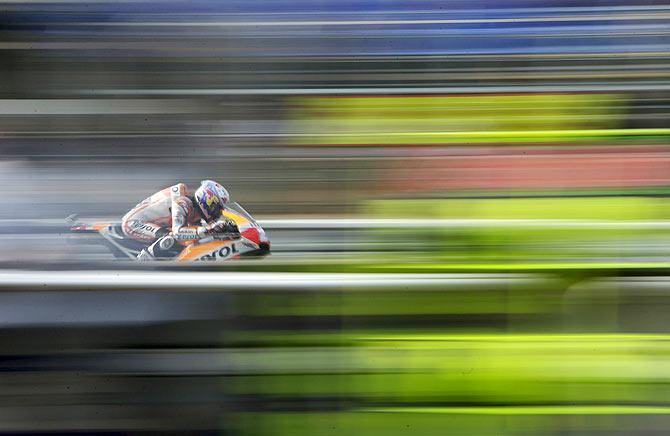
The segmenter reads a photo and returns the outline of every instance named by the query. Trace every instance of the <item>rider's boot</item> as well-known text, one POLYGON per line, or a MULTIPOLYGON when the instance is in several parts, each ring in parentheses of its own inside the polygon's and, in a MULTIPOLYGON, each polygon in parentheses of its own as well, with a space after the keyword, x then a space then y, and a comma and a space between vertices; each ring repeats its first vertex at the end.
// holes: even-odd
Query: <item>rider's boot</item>
POLYGON ((147 248, 145 248, 140 251, 136 257, 136 260, 142 262, 155 260, 155 257, 150 253, 149 252, 147 248))

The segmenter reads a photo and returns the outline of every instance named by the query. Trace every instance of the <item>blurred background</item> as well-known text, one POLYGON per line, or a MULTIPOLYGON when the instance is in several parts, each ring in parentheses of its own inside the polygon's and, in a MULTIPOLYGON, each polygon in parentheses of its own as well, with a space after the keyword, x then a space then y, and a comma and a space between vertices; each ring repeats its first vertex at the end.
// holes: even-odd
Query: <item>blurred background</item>
POLYGON ((666 435, 670 429, 670 32, 670 4, 654 0, 434 1, 310 0, 188 1, 27 0, 0 2, 0 186, 0 434, 436 435, 666 435), (84 221, 117 220, 141 199, 180 180, 195 188, 204 177, 222 182, 267 231, 274 254, 261 260, 232 262, 212 268, 115 261, 107 250, 89 238, 69 233, 65 217, 76 212, 84 221))

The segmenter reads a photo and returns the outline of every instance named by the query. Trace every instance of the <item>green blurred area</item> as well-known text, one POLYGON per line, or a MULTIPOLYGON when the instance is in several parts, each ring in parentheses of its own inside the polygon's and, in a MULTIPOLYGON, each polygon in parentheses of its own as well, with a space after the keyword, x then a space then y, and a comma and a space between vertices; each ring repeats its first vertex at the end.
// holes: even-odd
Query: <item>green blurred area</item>
POLYGON ((664 197, 620 196, 603 197, 554 197, 523 198, 386 199, 369 201, 366 210, 372 216, 378 218, 408 218, 417 220, 417 227, 408 226, 400 231, 375 230, 375 237, 389 240, 408 247, 402 257, 408 262, 424 263, 427 267, 456 262, 506 264, 535 264, 545 262, 606 262, 625 265, 633 261, 665 261, 668 251, 659 243, 667 238, 663 223, 670 217, 670 201, 664 197), (420 222, 427 219, 445 219, 445 226, 421 227, 420 222))
POLYGON ((522 335, 508 334, 490 335, 464 334, 459 336, 417 335, 406 337, 388 334, 384 337, 358 338, 351 347, 269 350, 259 354, 241 352, 233 357, 237 364, 249 366, 266 374, 234 378, 227 388, 243 392, 251 385, 257 394, 295 397, 315 395, 355 396, 370 404, 383 401, 385 409, 446 403, 441 407, 463 407, 467 405, 486 407, 505 405, 524 407, 535 404, 568 407, 576 405, 624 405, 633 402, 654 404, 654 399, 669 399, 667 360, 669 342, 667 336, 641 335, 522 335), (302 361, 321 368, 321 374, 297 373, 302 361), (264 357, 265 365, 251 362, 258 357, 264 357))
POLYGON ((316 434, 331 435, 361 434, 420 435, 444 434, 527 435, 599 434, 608 430, 658 430, 670 422, 670 324, 666 321, 670 300, 670 282, 663 280, 650 281, 648 277, 620 277, 580 278, 563 275, 518 274, 508 275, 480 274, 453 277, 453 282, 408 288, 399 286, 371 288, 350 286, 316 292, 289 290, 237 295, 238 313, 246 314, 259 322, 254 328, 228 332, 228 361, 242 372, 222 380, 225 391, 234 398, 254 400, 263 404, 263 409, 240 407, 226 427, 245 434, 262 435, 316 434))
POLYGON ((261 435, 284 434, 337 435, 363 435, 372 434, 397 435, 428 435, 443 434, 466 436, 474 435, 491 436, 589 434, 661 434, 670 421, 666 416, 660 416, 655 413, 641 416, 612 415, 607 413, 582 415, 576 412, 556 415, 550 414, 521 413, 515 416, 506 413, 494 414, 447 414, 436 411, 418 414, 410 411, 398 411, 393 414, 382 412, 278 413, 268 412, 263 414, 253 413, 236 415, 235 431, 256 430, 248 434, 261 435))
POLYGON ((294 129, 302 133, 291 141, 297 144, 322 145, 394 145, 498 143, 555 142, 580 140, 645 139, 670 136, 670 128, 625 128, 627 96, 623 94, 605 93, 544 93, 540 94, 477 95, 377 96, 314 96, 295 98, 289 115, 294 129), (314 125, 309 120, 319 120, 314 125))

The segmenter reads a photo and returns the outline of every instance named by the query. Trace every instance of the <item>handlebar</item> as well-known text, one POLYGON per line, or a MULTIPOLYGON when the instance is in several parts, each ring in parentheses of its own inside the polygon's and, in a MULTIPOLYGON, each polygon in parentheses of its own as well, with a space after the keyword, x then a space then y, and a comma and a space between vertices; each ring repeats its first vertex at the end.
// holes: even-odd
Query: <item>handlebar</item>
POLYGON ((207 237, 211 237, 214 239, 239 239, 240 237, 240 233, 238 232, 218 232, 216 233, 212 233, 202 239, 206 239, 207 237))

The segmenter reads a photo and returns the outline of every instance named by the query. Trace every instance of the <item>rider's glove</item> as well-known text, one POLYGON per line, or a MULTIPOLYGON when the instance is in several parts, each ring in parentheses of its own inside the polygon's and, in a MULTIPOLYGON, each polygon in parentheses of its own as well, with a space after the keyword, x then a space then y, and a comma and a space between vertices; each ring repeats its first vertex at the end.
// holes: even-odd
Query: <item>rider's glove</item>
POLYGON ((226 226, 226 223, 221 221, 216 221, 211 223, 206 226, 208 233, 223 233, 226 226))
POLYGON ((234 221, 228 221, 224 230, 224 232, 231 233, 239 233, 239 229, 237 225, 234 221))
POLYGON ((207 225, 206 228, 208 233, 237 233, 238 231, 237 225, 234 222, 229 220, 223 221, 216 221, 207 225))

